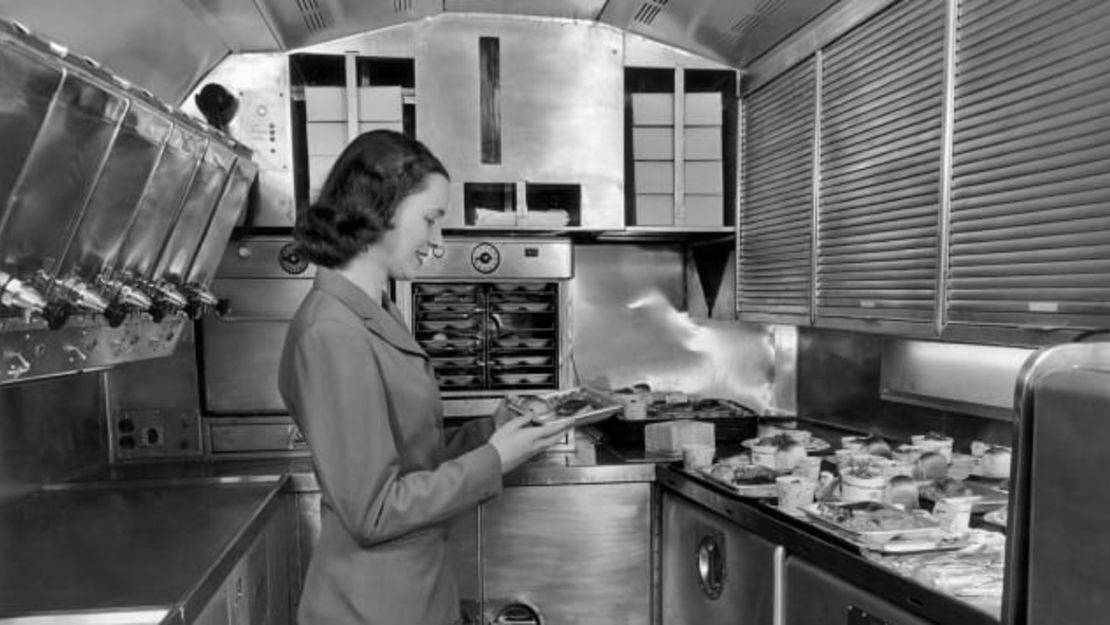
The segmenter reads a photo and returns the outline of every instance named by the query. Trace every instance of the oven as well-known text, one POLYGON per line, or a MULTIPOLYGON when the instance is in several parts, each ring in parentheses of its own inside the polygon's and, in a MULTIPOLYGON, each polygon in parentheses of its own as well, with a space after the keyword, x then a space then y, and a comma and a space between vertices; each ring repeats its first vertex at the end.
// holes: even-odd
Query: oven
POLYGON ((514 393, 543 393, 573 386, 573 365, 570 356, 570 279, 573 275, 572 244, 566 239, 528 238, 451 238, 425 263, 414 280, 396 283, 396 300, 413 334, 430 357, 444 400, 446 417, 489 415, 503 396, 514 393))

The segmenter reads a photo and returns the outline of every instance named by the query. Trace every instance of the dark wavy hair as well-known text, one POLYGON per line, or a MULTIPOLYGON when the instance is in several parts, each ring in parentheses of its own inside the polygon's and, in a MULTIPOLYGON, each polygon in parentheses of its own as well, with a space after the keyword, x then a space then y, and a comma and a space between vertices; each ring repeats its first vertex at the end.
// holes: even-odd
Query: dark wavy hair
POLYGON ((294 239, 302 254, 310 261, 324 267, 333 268, 342 266, 381 238, 384 233, 394 227, 393 220, 398 205, 409 195, 421 189, 429 174, 449 175, 441 161, 422 143, 395 131, 375 130, 360 135, 345 148, 328 175, 317 200, 298 216, 294 229, 294 239))

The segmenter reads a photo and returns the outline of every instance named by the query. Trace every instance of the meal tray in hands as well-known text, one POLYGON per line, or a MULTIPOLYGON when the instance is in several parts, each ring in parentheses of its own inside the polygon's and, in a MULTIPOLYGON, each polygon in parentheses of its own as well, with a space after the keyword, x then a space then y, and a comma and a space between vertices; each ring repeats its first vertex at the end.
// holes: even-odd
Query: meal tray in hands
MULTIPOLYGON (((533 419, 537 424, 544 424, 564 420, 571 420, 571 426, 579 427, 595 423, 610 417, 622 410, 622 405, 611 398, 607 394, 588 387, 576 387, 553 392, 531 395, 548 401, 556 407, 556 412, 533 419), (559 407, 570 399, 583 399, 588 403, 571 414, 563 415, 558 414, 559 407)), ((521 395, 509 398, 508 407, 519 414, 528 414, 520 406, 520 402, 529 396, 521 395)))

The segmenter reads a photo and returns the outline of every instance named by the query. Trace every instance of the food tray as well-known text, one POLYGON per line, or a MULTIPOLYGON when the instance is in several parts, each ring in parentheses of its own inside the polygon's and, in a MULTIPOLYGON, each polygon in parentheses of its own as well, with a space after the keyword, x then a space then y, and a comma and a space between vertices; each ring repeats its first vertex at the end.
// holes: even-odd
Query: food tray
POLYGON ((554 374, 550 373, 501 373, 494 376, 496 381, 500 384, 512 386, 515 385, 532 385, 545 384, 550 382, 554 374))
MULTIPOLYGON (((988 485, 978 483, 971 481, 963 481, 964 486, 971 492, 967 496, 978 496, 982 498, 972 504, 972 513, 983 513, 1006 505, 1008 501, 1008 495, 1001 491, 988 485)), ((934 483, 930 481, 919 485, 920 498, 935 503, 939 500, 934 494, 926 491, 925 486, 934 483)))
MULTIPOLYGON (((570 389, 535 395, 558 406, 561 402, 574 398, 586 399, 588 405, 580 409, 576 413, 566 416, 554 416, 553 418, 539 419, 536 423, 549 423, 555 421, 570 419, 573 426, 583 426, 598 422, 615 414, 621 410, 622 406, 603 393, 587 387, 578 387, 570 389)), ((527 396, 520 396, 509 400, 508 407, 520 414, 524 414, 517 404, 527 396)))
POLYGON ((551 304, 547 302, 504 302, 493 304, 494 311, 509 313, 532 312, 530 313, 550 312, 551 308, 551 304))
POLYGON ((894 507, 876 502, 870 501, 839 503, 815 503, 800 507, 801 511, 816 522, 852 536, 871 545, 875 545, 897 539, 903 540, 932 538, 940 529, 939 523, 932 519, 918 516, 918 522, 923 526, 913 528, 880 530, 859 530, 845 525, 824 515, 821 510, 833 507, 841 507, 865 510, 869 512, 875 512, 880 510, 897 512, 909 516, 917 516, 894 507))
MULTIPOLYGON (((818 453, 830 449, 831 445, 826 441, 817 437, 812 437, 802 445, 808 453, 818 453)), ((741 443, 745 448, 752 449, 760 438, 746 439, 741 443)))
POLYGON ((551 344, 552 338, 536 338, 516 336, 511 335, 499 338, 494 341, 497 346, 503 348, 524 348, 535 349, 548 347, 551 344))
POLYGON ((704 479, 728 489, 739 496, 749 498, 775 498, 778 496, 777 487, 774 482, 768 483, 739 484, 735 482, 722 480, 712 476, 708 471, 713 467, 707 467, 698 470, 698 475, 704 479))
POLYGON ((631 421, 669 421, 678 419, 721 420, 755 417, 755 412, 742 404, 734 401, 722 398, 706 398, 700 399, 692 397, 690 401, 681 403, 652 402, 645 408, 646 414, 639 418, 629 418, 622 414, 621 419, 631 421))

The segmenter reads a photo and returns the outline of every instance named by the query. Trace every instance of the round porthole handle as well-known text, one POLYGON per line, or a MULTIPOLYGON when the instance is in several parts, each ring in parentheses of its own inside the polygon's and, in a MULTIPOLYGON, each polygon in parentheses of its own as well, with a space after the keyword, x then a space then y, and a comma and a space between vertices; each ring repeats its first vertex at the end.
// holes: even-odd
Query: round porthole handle
POLYGON ((716 599, 720 596, 723 589, 724 576, 725 572, 723 547, 719 538, 712 534, 706 534, 700 539, 696 552, 696 565, 699 578, 699 582, 703 592, 711 599, 716 599))

